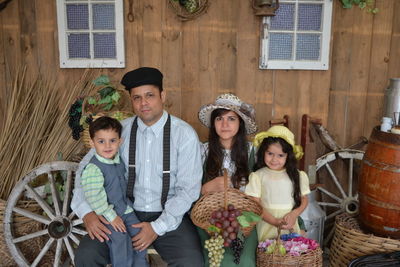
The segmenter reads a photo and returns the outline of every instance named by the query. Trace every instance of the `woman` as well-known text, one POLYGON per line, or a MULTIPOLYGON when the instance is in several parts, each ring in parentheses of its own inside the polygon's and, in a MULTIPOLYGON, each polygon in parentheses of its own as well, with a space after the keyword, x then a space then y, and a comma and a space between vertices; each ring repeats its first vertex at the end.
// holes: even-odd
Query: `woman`
MULTIPOLYGON (((199 115, 199 119, 204 125, 210 129, 208 143, 202 144, 201 148, 202 152, 202 158, 204 166, 203 183, 201 191, 202 194, 224 190, 224 179, 222 169, 227 169, 230 180, 230 186, 239 189, 243 191, 248 182, 248 176, 253 167, 254 161, 254 154, 252 146, 247 140, 246 135, 256 132, 257 128, 255 121, 255 115, 254 108, 250 105, 243 102, 236 96, 232 94, 223 94, 218 96, 214 104, 205 105, 200 108, 199 115)), ((225 248, 225 253, 221 266, 243 266, 247 267, 256 266, 256 259, 257 235, 254 229, 248 238, 245 239, 244 247, 239 264, 235 264, 233 252, 230 248, 225 248)), ((203 248, 205 240, 209 239, 208 234, 203 230, 198 228, 203 248)), ((209 267, 208 256, 208 251, 204 250, 205 265, 209 267)))

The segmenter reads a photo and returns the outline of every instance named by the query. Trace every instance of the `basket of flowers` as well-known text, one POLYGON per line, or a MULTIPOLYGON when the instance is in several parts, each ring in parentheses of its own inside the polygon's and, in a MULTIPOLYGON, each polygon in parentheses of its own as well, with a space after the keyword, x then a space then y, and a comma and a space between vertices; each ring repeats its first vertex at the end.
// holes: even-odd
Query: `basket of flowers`
POLYGON ((195 204, 191 212, 191 218, 194 224, 209 233, 210 239, 206 240, 205 247, 209 252, 209 261, 212 266, 218 266, 222 260, 225 249, 229 247, 236 253, 235 257, 240 260, 240 254, 243 248, 244 242, 244 238, 248 236, 256 224, 261 218, 262 210, 262 206, 250 197, 236 189, 228 188, 227 170, 224 170, 225 183, 225 190, 222 192, 214 192, 203 195, 195 204))
POLYGON ((69 113, 69 125, 72 130, 72 137, 76 140, 81 138, 85 146, 89 148, 90 146, 90 138, 88 129, 89 127, 89 123, 102 116, 109 116, 119 120, 122 120, 127 118, 133 116, 133 113, 127 110, 131 110, 131 105, 127 97, 120 97, 127 92, 125 92, 111 84, 109 78, 105 75, 101 75, 93 81, 93 85, 99 88, 95 94, 84 97, 78 99, 71 105, 69 113))
POLYGON ((259 243, 257 253, 257 267, 294 267, 292 266, 300 267, 322 267, 323 262, 322 255, 322 251, 319 245, 315 240, 307 238, 295 233, 286 234, 280 235, 281 230, 278 226, 278 237, 275 239, 268 239, 259 243))

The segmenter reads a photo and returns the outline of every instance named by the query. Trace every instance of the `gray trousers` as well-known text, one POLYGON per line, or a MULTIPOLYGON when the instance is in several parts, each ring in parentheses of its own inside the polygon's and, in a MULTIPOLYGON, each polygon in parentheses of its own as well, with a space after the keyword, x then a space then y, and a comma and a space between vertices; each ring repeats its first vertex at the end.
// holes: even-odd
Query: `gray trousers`
MULTIPOLYGON (((163 260, 171 267, 200 267, 204 266, 202 250, 196 228, 191 221, 187 214, 183 218, 181 223, 177 229, 158 237, 152 244, 154 248, 160 255, 163 260)), ((91 267, 104 266, 110 263, 110 256, 108 248, 106 244, 100 242, 96 239, 92 240, 86 235, 81 241, 75 253, 75 265, 78 267, 91 267)), ((136 215, 141 222, 150 222, 156 220, 161 213, 159 212, 143 212, 135 211, 136 215)))
POLYGON ((113 267, 147 267, 148 265, 146 258, 147 250, 141 251, 135 251, 132 245, 131 237, 135 236, 139 231, 139 229, 131 227, 132 224, 136 224, 140 222, 134 212, 130 212, 132 213, 125 214, 121 217, 127 229, 127 233, 117 232, 110 224, 105 226, 111 231, 110 239, 106 243, 108 246, 110 253, 111 262, 113 267))

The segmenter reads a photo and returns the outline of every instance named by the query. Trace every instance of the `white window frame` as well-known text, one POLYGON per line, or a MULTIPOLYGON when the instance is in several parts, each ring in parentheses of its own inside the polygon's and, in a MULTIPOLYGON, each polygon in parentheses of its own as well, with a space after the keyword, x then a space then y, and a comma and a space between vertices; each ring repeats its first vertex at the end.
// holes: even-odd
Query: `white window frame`
POLYGON ((273 31, 269 31, 270 25, 270 17, 263 17, 261 26, 260 43, 260 48, 261 52, 259 66, 260 69, 295 69, 318 70, 328 70, 329 66, 329 54, 331 34, 332 6, 333 5, 332 0, 324 0, 320 1, 312 0, 281 0, 280 3, 294 3, 295 5, 294 31, 285 31, 281 30, 273 31), (321 3, 323 4, 321 20, 322 27, 322 31, 314 31, 317 33, 322 33, 320 61, 294 60, 274 60, 268 59, 269 43, 269 32, 294 32, 293 45, 292 50, 295 56, 296 46, 296 37, 297 33, 312 33, 312 31, 297 31, 297 25, 298 7, 299 3, 303 4, 321 3))
POLYGON ((58 33, 59 46, 60 64, 60 68, 124 68, 125 66, 124 31, 124 25, 123 0, 117 0, 109 1, 103 0, 57 0, 57 11, 58 33), (93 56, 94 50, 93 37, 93 33, 100 32, 107 32, 107 30, 93 30, 93 22, 91 18, 92 13, 91 6, 93 3, 101 4, 113 3, 115 8, 115 16, 116 52, 116 59, 111 59, 107 58, 101 59, 94 59, 93 56), (73 30, 69 31, 67 27, 66 4, 83 4, 81 3, 88 4, 89 20, 89 30, 73 30), (77 59, 76 58, 70 59, 68 56, 68 32, 85 32, 89 33, 90 43, 90 52, 91 58, 77 59))

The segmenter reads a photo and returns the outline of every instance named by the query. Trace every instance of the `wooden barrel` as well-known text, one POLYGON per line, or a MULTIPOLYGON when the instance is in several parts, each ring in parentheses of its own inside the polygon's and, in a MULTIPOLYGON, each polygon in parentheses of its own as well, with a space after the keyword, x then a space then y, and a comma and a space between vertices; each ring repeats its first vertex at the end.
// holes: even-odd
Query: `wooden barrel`
POLYGON ((379 127, 375 127, 372 132, 365 155, 363 159, 359 182, 360 220, 361 225, 375 234, 381 236, 400 239, 400 135, 380 131, 379 127))

